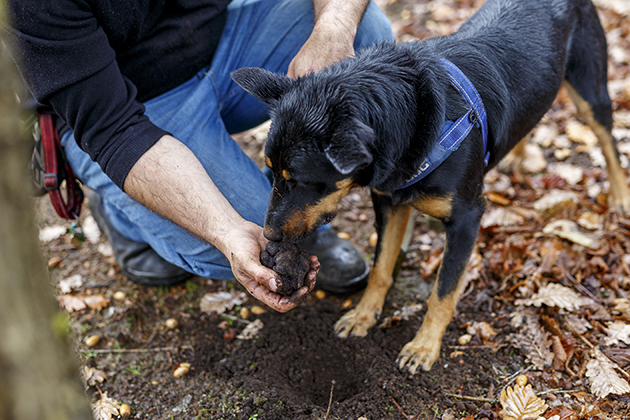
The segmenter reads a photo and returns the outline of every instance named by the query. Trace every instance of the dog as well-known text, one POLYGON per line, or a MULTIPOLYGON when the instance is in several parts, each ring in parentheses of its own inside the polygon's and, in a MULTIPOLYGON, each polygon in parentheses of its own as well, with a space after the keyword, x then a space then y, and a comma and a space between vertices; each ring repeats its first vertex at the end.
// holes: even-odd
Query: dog
POLYGON ((368 284, 358 305, 339 319, 334 328, 337 337, 364 336, 379 319, 412 207, 443 222, 447 239, 443 258, 422 325, 414 339, 403 347, 396 361, 399 368, 415 375, 419 368, 428 371, 438 358, 443 335, 453 315, 463 284, 463 274, 476 240, 486 204, 482 193, 484 174, 496 165, 525 138, 551 106, 562 85, 566 87, 580 114, 597 136, 606 160, 610 184, 609 199, 611 206, 627 214, 630 210, 630 193, 611 132, 612 110, 607 88, 607 55, 605 34, 591 0, 489 0, 454 34, 421 42, 383 43, 366 49, 319 72, 295 79, 256 68, 244 68, 232 72, 232 79, 245 90, 267 104, 272 122, 264 149, 267 166, 273 171, 274 181, 263 232, 269 240, 299 241, 335 216, 339 201, 355 187, 371 188, 378 240, 368 284))

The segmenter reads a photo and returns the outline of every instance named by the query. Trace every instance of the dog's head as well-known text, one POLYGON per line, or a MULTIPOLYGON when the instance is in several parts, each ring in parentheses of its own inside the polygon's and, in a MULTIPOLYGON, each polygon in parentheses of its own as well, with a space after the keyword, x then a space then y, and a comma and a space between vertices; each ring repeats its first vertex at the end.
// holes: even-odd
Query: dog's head
POLYGON ((268 105, 272 122, 265 148, 265 161, 274 173, 274 183, 265 220, 264 235, 271 240, 300 240, 322 225, 329 222, 336 215, 338 203, 357 184, 357 173, 372 162, 371 145, 374 139, 374 131, 354 116, 343 90, 342 84, 335 81, 334 74, 320 73, 297 79, 293 79, 258 68, 244 68, 231 73, 232 79, 245 90, 268 105))

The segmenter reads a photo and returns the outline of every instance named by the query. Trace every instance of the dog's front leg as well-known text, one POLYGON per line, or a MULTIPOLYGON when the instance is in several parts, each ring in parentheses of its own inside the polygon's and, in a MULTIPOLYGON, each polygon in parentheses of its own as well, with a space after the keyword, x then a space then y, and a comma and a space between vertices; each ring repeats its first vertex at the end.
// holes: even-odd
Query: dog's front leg
POLYGON ((338 337, 343 338, 350 336, 366 336, 369 328, 375 324, 380 316, 385 297, 392 283, 392 277, 412 207, 406 205, 392 206, 389 197, 373 193, 372 197, 376 216, 375 224, 378 232, 378 240, 376 248, 374 264, 369 277, 367 287, 360 301, 355 308, 339 319, 335 326, 335 332, 338 337))
POLYGON ((479 228, 480 220, 485 207, 483 198, 479 198, 476 203, 464 209, 459 206, 453 208, 450 216, 444 220, 444 224, 446 232, 446 245, 443 258, 433 290, 428 302, 428 311, 418 332, 413 340, 405 345, 398 356, 397 363, 400 369, 407 369, 411 374, 415 374, 418 368, 428 371, 438 358, 444 333, 453 316, 458 298, 464 285, 464 272, 476 240, 479 228))

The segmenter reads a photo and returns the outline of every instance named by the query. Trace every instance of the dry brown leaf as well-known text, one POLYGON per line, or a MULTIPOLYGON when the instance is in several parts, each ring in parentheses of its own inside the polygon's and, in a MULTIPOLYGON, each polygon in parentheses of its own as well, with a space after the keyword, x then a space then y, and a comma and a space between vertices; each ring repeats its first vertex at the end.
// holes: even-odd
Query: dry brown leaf
POLYGON ((465 284, 472 281, 476 280, 480 277, 481 271, 484 267, 483 258, 476 248, 475 249, 470 256, 468 263, 464 276, 465 284))
POLYGON ((390 327, 392 323, 402 321, 406 321, 408 320, 422 309, 423 306, 420 304, 415 304, 406 306, 394 312, 392 315, 385 318, 383 320, 379 326, 379 328, 385 328, 390 327))
POLYGON ((55 225, 53 226, 49 226, 42 228, 39 232, 39 240, 42 242, 50 242, 53 240, 58 238, 63 235, 67 232, 67 227, 59 225, 55 225))
POLYGON ((85 380, 90 386, 94 386, 98 383, 102 383, 108 378, 105 372, 101 370, 95 368, 84 366, 83 369, 83 375, 85 380))
POLYGON ((236 305, 242 304, 245 300, 246 296, 244 292, 231 291, 233 292, 227 292, 209 293, 203 296, 200 302, 200 310, 205 313, 212 312, 223 313, 227 310, 231 309, 236 305))
POLYGON ((544 304, 545 306, 556 307, 572 311, 577 309, 582 305, 582 301, 579 295, 571 289, 556 283, 550 283, 540 288, 531 298, 516 300, 517 305, 522 304, 529 306, 534 306, 539 307, 544 304))
POLYGON ((579 183, 583 178, 584 170, 577 166, 569 164, 563 163, 556 163, 548 165, 548 173, 557 175, 566 180, 569 185, 575 185, 579 183))
POLYGON ((586 125, 579 122, 575 120, 571 120, 567 122, 566 129, 566 133, 569 138, 570 139, 576 142, 584 144, 588 146, 595 146, 598 141, 596 136, 592 130, 586 125))
POLYGON ((62 295, 56 297, 61 306, 67 311, 70 312, 81 310, 87 307, 83 299, 79 297, 72 295, 62 295))
POLYGON ((535 420, 549 408, 546 403, 535 394, 530 385, 523 386, 516 384, 514 388, 508 387, 502 391, 500 398, 500 402, 503 408, 498 415, 504 420, 535 420))
POLYGON ((59 282, 59 286, 61 293, 66 294, 70 293, 74 289, 80 288, 83 284, 83 279, 81 275, 77 274, 67 278, 63 279, 59 282))
POLYGON ((601 230, 603 227, 603 216, 597 214, 592 212, 583 212, 579 217, 577 223, 584 228, 590 230, 601 230))
POLYGON ((560 337, 556 336, 552 336, 552 350, 554 354, 553 364, 553 368, 558 371, 563 371, 568 358, 568 356, 562 344, 560 337))
POLYGON ((578 198, 574 192, 555 189, 549 191, 542 197, 533 204, 534 209, 539 212, 542 216, 546 218, 550 217, 554 214, 564 210, 574 208, 577 206, 578 198))
POLYGON ((490 340, 496 336, 496 331, 486 322, 474 322, 467 327, 468 334, 474 335, 478 335, 484 340, 490 340))
POLYGON ((579 334, 583 334, 593 327, 586 319, 573 314, 568 314, 565 318, 565 320, 570 326, 572 328, 579 334))
POLYGON ((108 306, 110 302, 109 298, 101 294, 97 294, 99 295, 81 296, 87 306, 92 309, 99 311, 103 309, 108 306))
POLYGON ((578 224, 570 220, 563 219, 554 221, 546 225, 543 229, 543 233, 556 235, 557 236, 588 248, 593 248, 597 246, 597 243, 594 239, 579 231, 578 224))
POLYGON ((591 354, 591 358, 586 366, 586 376, 590 379, 591 392, 599 398, 604 398, 610 394, 622 395, 630 392, 630 384, 625 380, 619 377, 615 370, 616 365, 611 361, 598 349, 594 348, 591 354))
POLYGON ((257 336, 264 326, 263 322, 259 319, 256 320, 247 325, 236 338, 238 339, 245 340, 253 339, 257 336))
POLYGON ((616 321, 607 323, 607 327, 608 337, 604 337, 604 344, 608 346, 617 344, 621 341, 626 344, 630 344, 630 325, 622 321, 616 321))
POLYGON ((521 170, 527 173, 537 173, 543 171, 547 166, 547 161, 545 160, 543 150, 537 144, 527 143, 525 147, 525 157, 521 163, 521 170))
POLYGON ((94 418, 94 420, 109 420, 118 416, 119 412, 118 408, 120 405, 117 401, 107 396, 107 392, 103 392, 99 400, 91 406, 94 418))
POLYGON ((486 213, 482 216, 481 223, 481 227, 485 229, 492 226, 510 226, 519 225, 524 222, 524 217, 514 212, 507 208, 503 207, 497 207, 486 213))

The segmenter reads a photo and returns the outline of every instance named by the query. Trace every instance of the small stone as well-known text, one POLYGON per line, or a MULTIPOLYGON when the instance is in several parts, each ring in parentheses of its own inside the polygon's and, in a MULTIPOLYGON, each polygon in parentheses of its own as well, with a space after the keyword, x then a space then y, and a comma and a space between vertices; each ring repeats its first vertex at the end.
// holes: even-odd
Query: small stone
POLYGON ((320 300, 326 298, 326 292, 320 289, 317 289, 315 293, 315 297, 320 300))
POLYGON ((259 306, 253 306, 251 309, 251 313, 254 315, 262 315, 264 312, 265 314, 265 309, 259 306))
POLYGON ((344 310, 351 308, 353 305, 353 303, 351 299, 347 299, 343 301, 342 305, 341 305, 344 310))
POLYGON ((350 240, 350 235, 348 233, 344 232, 339 232, 337 235, 339 238, 348 240, 349 238, 350 240))
POLYGON ((176 328, 178 325, 178 321, 175 319, 174 318, 170 318, 165 321, 165 324, 167 328, 172 329, 176 328))
POLYGON ((116 300, 121 301, 125 299, 126 295, 125 293, 121 291, 118 291, 114 293, 113 298, 116 300))
POLYGON ((100 341, 101 337, 97 335, 93 335, 91 336, 90 336, 85 339, 85 343, 87 347, 94 347, 100 341))
POLYGON ((528 378, 527 375, 521 374, 516 379, 516 384, 522 387, 526 386, 528 382, 528 378))

